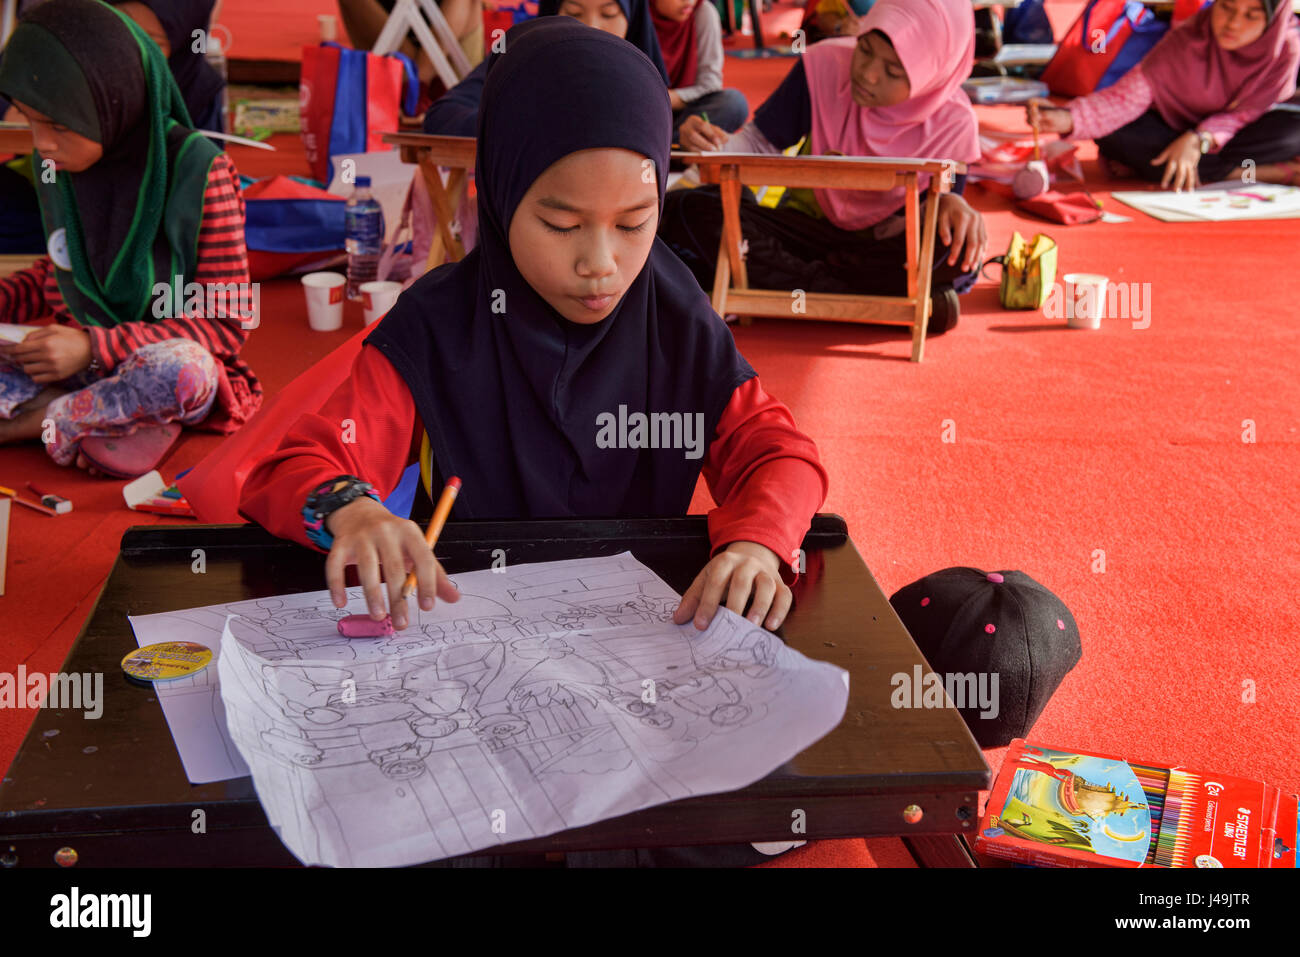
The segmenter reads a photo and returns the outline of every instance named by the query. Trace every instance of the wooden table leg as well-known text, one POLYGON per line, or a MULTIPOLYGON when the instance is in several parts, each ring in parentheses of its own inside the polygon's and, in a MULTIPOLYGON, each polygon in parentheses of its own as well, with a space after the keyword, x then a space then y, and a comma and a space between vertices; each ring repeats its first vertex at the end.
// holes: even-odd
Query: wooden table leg
POLYGON ((445 187, 438 168, 431 160, 421 159, 420 166, 434 211, 436 229, 426 261, 426 270, 434 268, 447 260, 458 261, 464 257, 463 247, 453 234, 451 228, 460 194, 464 187, 465 170, 453 170, 445 187))
POLYGON ((725 307, 731 276, 729 259, 726 249, 726 240, 725 234, 720 240, 715 271, 714 283, 711 297, 712 307, 719 316, 725 316, 725 307))
POLYGON ((906 179, 905 216, 906 220, 907 282, 907 297, 914 305, 912 361, 917 362, 921 361, 924 349, 926 317, 928 304, 919 295, 920 282, 919 271, 923 266, 920 260, 920 248, 919 185, 916 173, 908 173, 906 179))
POLYGON ((936 177, 932 177, 928 197, 925 220, 921 230, 921 242, 917 292, 919 298, 918 317, 919 333, 914 333, 913 355, 914 361, 920 362, 931 308, 931 294, 939 201, 943 188, 936 177))

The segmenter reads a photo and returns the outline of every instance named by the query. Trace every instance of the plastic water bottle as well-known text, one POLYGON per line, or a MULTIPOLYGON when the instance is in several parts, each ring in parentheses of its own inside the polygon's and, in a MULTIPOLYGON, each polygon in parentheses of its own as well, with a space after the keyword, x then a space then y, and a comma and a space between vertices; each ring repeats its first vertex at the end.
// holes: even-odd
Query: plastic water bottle
POLYGON ((360 285, 378 278, 378 267, 385 235, 385 226, 382 208, 370 193, 370 177, 357 175, 353 194, 346 203, 345 214, 345 241, 348 258, 346 293, 348 299, 357 300, 361 298, 360 285))

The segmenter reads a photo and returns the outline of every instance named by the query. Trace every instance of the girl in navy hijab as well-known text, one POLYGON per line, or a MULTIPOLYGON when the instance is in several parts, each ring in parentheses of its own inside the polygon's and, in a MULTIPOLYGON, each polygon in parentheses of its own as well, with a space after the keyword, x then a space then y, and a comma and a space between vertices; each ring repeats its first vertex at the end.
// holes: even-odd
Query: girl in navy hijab
MULTIPOLYGON (((650 11, 650 0, 540 0, 539 17, 563 15, 626 40, 644 53, 656 67, 666 87, 669 81, 650 11)), ((470 137, 475 135, 479 105, 488 65, 486 59, 453 88, 437 100, 426 113, 424 119, 424 132, 432 134, 470 137)))
POLYGON ((434 474, 425 483, 432 495, 453 475, 464 481, 454 512, 462 520, 685 515, 702 471, 717 506, 708 514, 713 557, 688 590, 675 619, 705 629, 720 604, 774 629, 791 605, 779 568, 794 555, 828 486, 814 443, 796 429, 786 407, 766 394, 693 276, 655 234, 663 203, 671 114, 668 95, 648 57, 614 37, 556 16, 512 28, 487 77, 478 133, 480 244, 461 261, 436 268, 410 287, 367 339, 350 377, 318 412, 300 417, 277 450, 256 465, 243 486, 240 511, 277 535, 328 549, 327 581, 337 606, 345 604, 343 569, 355 563, 373 618, 384 618, 386 589, 395 628, 407 627, 407 602, 399 596, 406 571, 415 571, 421 608, 456 596, 417 526, 380 506, 427 440, 434 474))

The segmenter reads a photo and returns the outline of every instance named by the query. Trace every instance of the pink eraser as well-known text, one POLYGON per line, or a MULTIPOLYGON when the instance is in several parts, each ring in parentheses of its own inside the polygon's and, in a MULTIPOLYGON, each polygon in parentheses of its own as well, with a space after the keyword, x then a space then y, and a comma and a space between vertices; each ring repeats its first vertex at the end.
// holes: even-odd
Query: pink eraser
POLYGON ((394 634, 391 616, 386 616, 381 620, 377 621, 365 614, 354 614, 337 621, 337 627, 340 634, 349 638, 380 637, 389 636, 394 634))

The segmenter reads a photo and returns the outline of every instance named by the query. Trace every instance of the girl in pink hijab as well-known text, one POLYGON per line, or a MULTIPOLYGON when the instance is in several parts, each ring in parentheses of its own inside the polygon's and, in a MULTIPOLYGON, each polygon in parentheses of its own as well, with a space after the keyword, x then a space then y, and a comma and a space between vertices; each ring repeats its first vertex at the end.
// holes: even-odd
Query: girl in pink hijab
POLYGON ((1096 139, 1102 156, 1134 170, 1140 177, 1182 190, 1195 188, 1199 183, 1242 178, 1247 171, 1258 181, 1296 184, 1300 173, 1300 114, 1272 108, 1295 94, 1300 50, 1289 0, 1217 0, 1171 31, 1144 59, 1113 86, 1059 108, 1037 99, 1029 104, 1030 122, 1037 112, 1040 129, 1065 135, 1069 139, 1096 139))
MULTIPOLYGON (((802 154, 930 158, 971 162, 980 155, 975 114, 959 85, 969 76, 974 52, 973 8, 968 0, 878 0, 860 22, 858 36, 827 39, 809 47, 774 94, 756 112, 753 120, 732 136, 698 117, 687 119, 678 138, 683 149, 777 153, 803 140, 802 154)), ((906 253, 902 217, 903 193, 820 190, 787 190, 776 210, 758 205, 748 191, 742 192, 741 221, 747 242, 749 271, 774 288, 798 288, 821 292, 896 295, 904 293, 906 253)), ((983 219, 961 196, 965 178, 959 175, 954 192, 941 196, 930 333, 942 333, 957 323, 957 293, 972 286, 988 240, 983 219)), ((711 288, 721 228, 721 210, 715 187, 670 191, 659 232, 693 271, 705 289, 711 288)))

